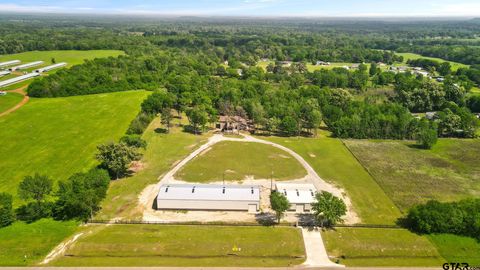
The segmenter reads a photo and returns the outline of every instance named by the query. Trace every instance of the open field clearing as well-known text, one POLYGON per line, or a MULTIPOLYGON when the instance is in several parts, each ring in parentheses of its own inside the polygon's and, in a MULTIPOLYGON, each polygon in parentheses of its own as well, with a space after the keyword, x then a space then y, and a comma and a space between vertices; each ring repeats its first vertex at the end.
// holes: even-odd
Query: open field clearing
MULTIPOLYGON (((62 62, 67 62, 68 67, 82 63, 86 60, 90 60, 96 58, 101 58, 113 56, 114 57, 126 54, 122 51, 114 50, 89 50, 85 51, 75 50, 58 50, 54 51, 33 51, 15 54, 4 55, 0 56, 0 62, 12 60, 18 60, 22 61, 22 64, 30 62, 39 61, 44 61, 43 67, 51 64, 51 59, 54 57, 57 63, 62 62)), ((39 66, 34 68, 35 69, 41 66, 39 66)))
POLYGON ((205 151, 186 165, 176 174, 175 178, 184 180, 190 182, 206 182, 221 181, 225 176, 225 180, 242 180, 247 178, 262 179, 270 179, 273 171, 273 179, 280 180, 298 179, 306 176, 306 171, 298 161, 288 153, 274 147, 257 143, 233 142, 220 142, 205 151))
POLYGON ((0 113, 1 113, 9 109, 17 104, 21 101, 22 101, 24 97, 20 94, 16 93, 8 93, 7 95, 1 96, 0 97, 0 113))
POLYGON ((110 226, 94 225, 91 233, 81 237, 63 255, 50 263, 55 266, 186 266, 281 266, 288 266, 303 263, 305 254, 303 242, 300 230, 295 228, 277 227, 234 227, 180 226, 150 225, 116 225, 110 226), (100 229, 93 228, 98 226, 104 226, 100 229))
MULTIPOLYGON (((54 58, 57 63, 63 62, 67 62, 67 67, 70 67, 74 65, 82 64, 86 60, 91 60, 97 58, 101 58, 113 56, 114 57, 126 54, 122 51, 116 50, 90 50, 86 51, 72 50, 59 50, 57 51, 33 51, 15 54, 4 55, 0 56, 0 62, 12 60, 20 60, 23 64, 36 61, 44 61, 43 65, 36 66, 19 72, 25 71, 28 72, 38 69, 40 67, 47 66, 52 64, 51 60, 54 58)), ((28 80, 1 88, 1 90, 13 90, 29 84, 33 80, 28 80)), ((1 78, 0 80, 5 80, 14 77, 12 74, 1 78)), ((46 72, 46 74, 54 73, 61 69, 56 69, 49 72, 46 72)))
MULTIPOLYGON (((26 176, 36 172, 48 175, 56 181, 64 179, 77 172, 88 169, 96 164, 94 157, 97 145, 112 140, 116 140, 124 134, 130 122, 140 109, 140 103, 149 93, 145 91, 130 91, 117 93, 49 99, 32 99, 23 107, 15 112, 0 118, 0 138, 2 138, 2 144, 0 148, 0 191, 12 193, 15 197, 18 183, 26 176)), ((19 201, 15 199, 14 204, 18 205, 19 201)))
POLYGON ((423 55, 412 53, 396 53, 397 55, 405 57, 404 58, 403 64, 407 64, 405 63, 409 60, 421 59, 420 58, 433 60, 437 61, 441 63, 446 62, 450 62, 451 65, 453 70, 455 71, 460 68, 467 68, 470 66, 468 65, 456 62, 448 61, 440 58, 421 56, 423 55))
POLYGON ((32 265, 40 262, 53 248, 70 235, 77 229, 77 222, 72 221, 66 222, 59 222, 48 219, 44 219, 31 224, 26 224, 19 221, 11 226, 0 229, 0 266, 23 266, 32 265))
MULTIPOLYGON (((151 184, 155 184, 159 181, 158 178, 172 167, 174 163, 180 160, 191 152, 206 139, 206 136, 196 136, 189 133, 182 132, 180 127, 172 127, 169 134, 164 134, 156 132, 161 126, 159 117, 153 120, 142 137, 147 141, 148 145, 143 157, 142 161, 144 168, 131 177, 111 182, 106 198, 103 202, 101 211, 97 214, 96 218, 100 219, 129 218, 141 218, 143 210, 137 207, 138 198, 144 188, 151 184)), ((179 124, 179 120, 175 119, 172 124, 179 124)), ((186 121, 186 117, 184 117, 182 122, 186 121)))
POLYGON ((261 138, 286 146, 301 155, 316 171, 323 179, 344 189, 352 201, 355 211, 359 214, 362 223, 377 224, 393 224, 400 215, 399 211, 378 185, 350 153, 340 140, 321 136, 321 138, 289 138, 271 137, 261 138))
POLYGON ((437 267, 442 265, 445 261, 433 245, 426 236, 420 236, 403 229, 381 229, 359 228, 336 228, 338 229, 325 231, 322 234, 329 256, 334 257, 333 261, 339 260, 339 263, 348 266, 428 266, 437 267))
POLYGON ((414 204, 424 202, 430 199, 435 199, 443 201, 451 201, 469 197, 478 197, 480 193, 480 155, 480 140, 454 139, 440 139, 437 145, 431 150, 424 150, 413 147, 414 142, 388 141, 346 140, 346 144, 359 159, 362 164, 369 170, 387 194, 401 210, 405 211, 414 204))
POLYGON ((466 262, 473 266, 480 266, 480 242, 472 238, 448 234, 435 234, 427 236, 430 240, 437 248, 440 254, 449 262, 466 262))

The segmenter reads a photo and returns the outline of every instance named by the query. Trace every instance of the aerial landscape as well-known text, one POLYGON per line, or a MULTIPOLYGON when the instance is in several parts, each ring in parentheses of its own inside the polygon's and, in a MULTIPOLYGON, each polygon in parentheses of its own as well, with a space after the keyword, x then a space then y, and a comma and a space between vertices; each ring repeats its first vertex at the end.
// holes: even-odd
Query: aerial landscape
POLYGON ((22 1, 0 0, 0 267, 156 267, 193 268, 366 269, 480 269, 480 4, 473 0, 405 1, 394 4, 380 1, 268 0, 136 1, 22 1))

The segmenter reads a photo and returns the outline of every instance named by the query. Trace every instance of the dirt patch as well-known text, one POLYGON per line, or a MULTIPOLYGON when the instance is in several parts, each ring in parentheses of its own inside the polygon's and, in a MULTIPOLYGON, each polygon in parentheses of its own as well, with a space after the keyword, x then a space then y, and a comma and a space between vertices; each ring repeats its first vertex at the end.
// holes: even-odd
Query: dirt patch
POLYGON ((308 155, 313 158, 317 157, 316 156, 315 154, 311 153, 308 154, 308 155))
POLYGON ((134 173, 136 173, 144 169, 145 168, 145 164, 143 162, 139 161, 133 161, 130 165, 129 170, 133 172, 134 173))

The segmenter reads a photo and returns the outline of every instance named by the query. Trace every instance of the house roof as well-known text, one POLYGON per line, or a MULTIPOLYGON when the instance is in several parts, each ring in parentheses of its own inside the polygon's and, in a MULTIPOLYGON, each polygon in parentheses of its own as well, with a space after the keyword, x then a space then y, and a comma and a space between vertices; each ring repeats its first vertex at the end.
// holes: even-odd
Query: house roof
POLYGON ((260 191, 259 186, 251 185, 221 185, 199 184, 167 184, 160 187, 157 199, 164 200, 185 200, 208 201, 255 201, 259 202, 260 198, 260 191))
POLYGON ((287 183, 277 183, 276 186, 277 191, 285 195, 290 203, 295 204, 300 204, 304 203, 306 204, 315 202, 315 194, 317 190, 313 184, 309 184, 287 183))
POLYGON ((219 118, 219 122, 236 122, 240 123, 247 124, 247 120, 239 116, 220 116, 219 118))

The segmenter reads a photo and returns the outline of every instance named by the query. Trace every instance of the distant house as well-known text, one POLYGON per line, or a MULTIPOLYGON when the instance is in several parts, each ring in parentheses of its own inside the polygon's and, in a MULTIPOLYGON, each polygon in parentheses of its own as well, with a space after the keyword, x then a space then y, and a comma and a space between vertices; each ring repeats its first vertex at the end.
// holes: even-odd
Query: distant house
POLYGON ((237 132, 242 131, 246 131, 250 130, 249 124, 247 120, 239 116, 220 116, 218 121, 216 125, 216 129, 222 132, 229 133, 237 132))
POLYGON ((360 64, 353 64, 349 67, 352 69, 358 69, 360 66, 360 64))
POLYGON ((434 120, 436 118, 437 114, 437 112, 426 112, 425 117, 429 120, 434 120))
POLYGON ((317 191, 313 184, 289 183, 276 183, 276 190, 281 193, 287 198, 290 203, 290 207, 289 211, 295 211, 296 213, 300 213, 311 212, 312 208, 312 204, 316 201, 315 195, 317 191))
POLYGON ((316 66, 330 66, 331 63, 330 62, 318 61, 316 62, 316 66))
POLYGON ((288 67, 290 67, 292 65, 292 61, 279 61, 278 63, 283 66, 288 67))

